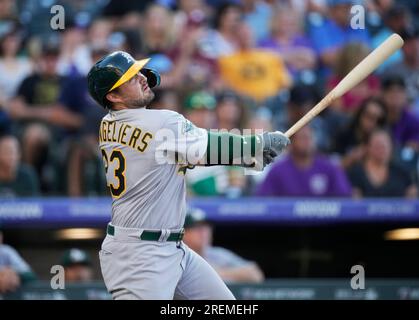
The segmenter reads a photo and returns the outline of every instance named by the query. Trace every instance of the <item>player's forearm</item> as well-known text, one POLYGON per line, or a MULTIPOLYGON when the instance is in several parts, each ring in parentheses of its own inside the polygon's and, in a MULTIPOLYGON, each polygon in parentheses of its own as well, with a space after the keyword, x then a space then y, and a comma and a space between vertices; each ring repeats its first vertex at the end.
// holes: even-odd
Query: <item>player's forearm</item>
POLYGON ((209 166, 220 165, 232 165, 253 167, 255 158, 258 154, 262 154, 263 142, 261 135, 238 135, 225 132, 221 133, 215 132, 208 132, 208 141, 206 153, 202 161, 201 165, 209 166))
POLYGON ((216 270, 220 276, 224 281, 229 282, 248 282, 259 283, 264 280, 264 276, 262 272, 259 267, 255 264, 250 264, 245 266, 239 267, 220 268, 216 270))

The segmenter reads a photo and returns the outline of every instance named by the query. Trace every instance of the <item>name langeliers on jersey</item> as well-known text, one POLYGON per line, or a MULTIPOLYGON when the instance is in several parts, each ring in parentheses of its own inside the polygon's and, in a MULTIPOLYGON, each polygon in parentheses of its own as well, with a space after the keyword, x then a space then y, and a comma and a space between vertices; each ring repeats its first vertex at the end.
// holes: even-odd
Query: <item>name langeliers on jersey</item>
POLYGON ((137 151, 142 152, 147 148, 149 142, 153 137, 152 133, 147 132, 143 133, 143 131, 139 128, 123 122, 109 121, 102 120, 100 125, 99 136, 99 142, 113 142, 128 146, 137 151))

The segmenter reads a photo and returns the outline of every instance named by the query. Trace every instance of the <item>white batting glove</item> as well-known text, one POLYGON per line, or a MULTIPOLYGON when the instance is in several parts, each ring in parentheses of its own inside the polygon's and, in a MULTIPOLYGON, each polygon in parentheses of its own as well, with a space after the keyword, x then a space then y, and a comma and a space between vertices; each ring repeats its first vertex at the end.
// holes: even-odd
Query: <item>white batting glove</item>
POLYGON ((275 157, 277 156, 291 143, 289 139, 285 134, 280 131, 273 132, 264 132, 262 136, 263 140, 263 156, 264 166, 265 166, 273 162, 275 157))

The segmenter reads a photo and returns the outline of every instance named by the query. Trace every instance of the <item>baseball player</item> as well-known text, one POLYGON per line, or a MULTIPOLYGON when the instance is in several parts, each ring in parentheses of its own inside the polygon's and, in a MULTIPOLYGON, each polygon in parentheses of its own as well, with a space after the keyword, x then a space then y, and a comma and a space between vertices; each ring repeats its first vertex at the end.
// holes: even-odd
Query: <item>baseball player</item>
POLYGON ((186 209, 184 171, 196 165, 241 165, 261 170, 290 143, 288 138, 280 132, 266 132, 260 135, 250 135, 246 136, 208 131, 197 127, 181 115, 173 111, 146 109, 155 96, 151 89, 161 83, 158 72, 144 67, 149 59, 137 61, 126 52, 117 51, 102 58, 93 66, 88 75, 88 89, 92 97, 110 112, 102 119, 99 134, 99 143, 104 162, 108 186, 113 198, 112 209, 112 218, 107 228, 107 233, 99 253, 102 273, 107 289, 115 299, 234 299, 233 295, 215 271, 197 254, 186 246, 182 241, 186 209))

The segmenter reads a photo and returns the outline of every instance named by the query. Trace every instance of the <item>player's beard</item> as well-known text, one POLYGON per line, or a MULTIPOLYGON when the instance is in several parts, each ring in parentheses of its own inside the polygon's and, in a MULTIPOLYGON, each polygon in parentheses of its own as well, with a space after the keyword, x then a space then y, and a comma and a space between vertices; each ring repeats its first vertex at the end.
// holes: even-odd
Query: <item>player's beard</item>
POLYGON ((132 101, 131 105, 135 107, 143 107, 147 108, 147 107, 151 102, 154 98, 155 96, 154 92, 150 89, 143 93, 143 96, 136 100, 132 101))

